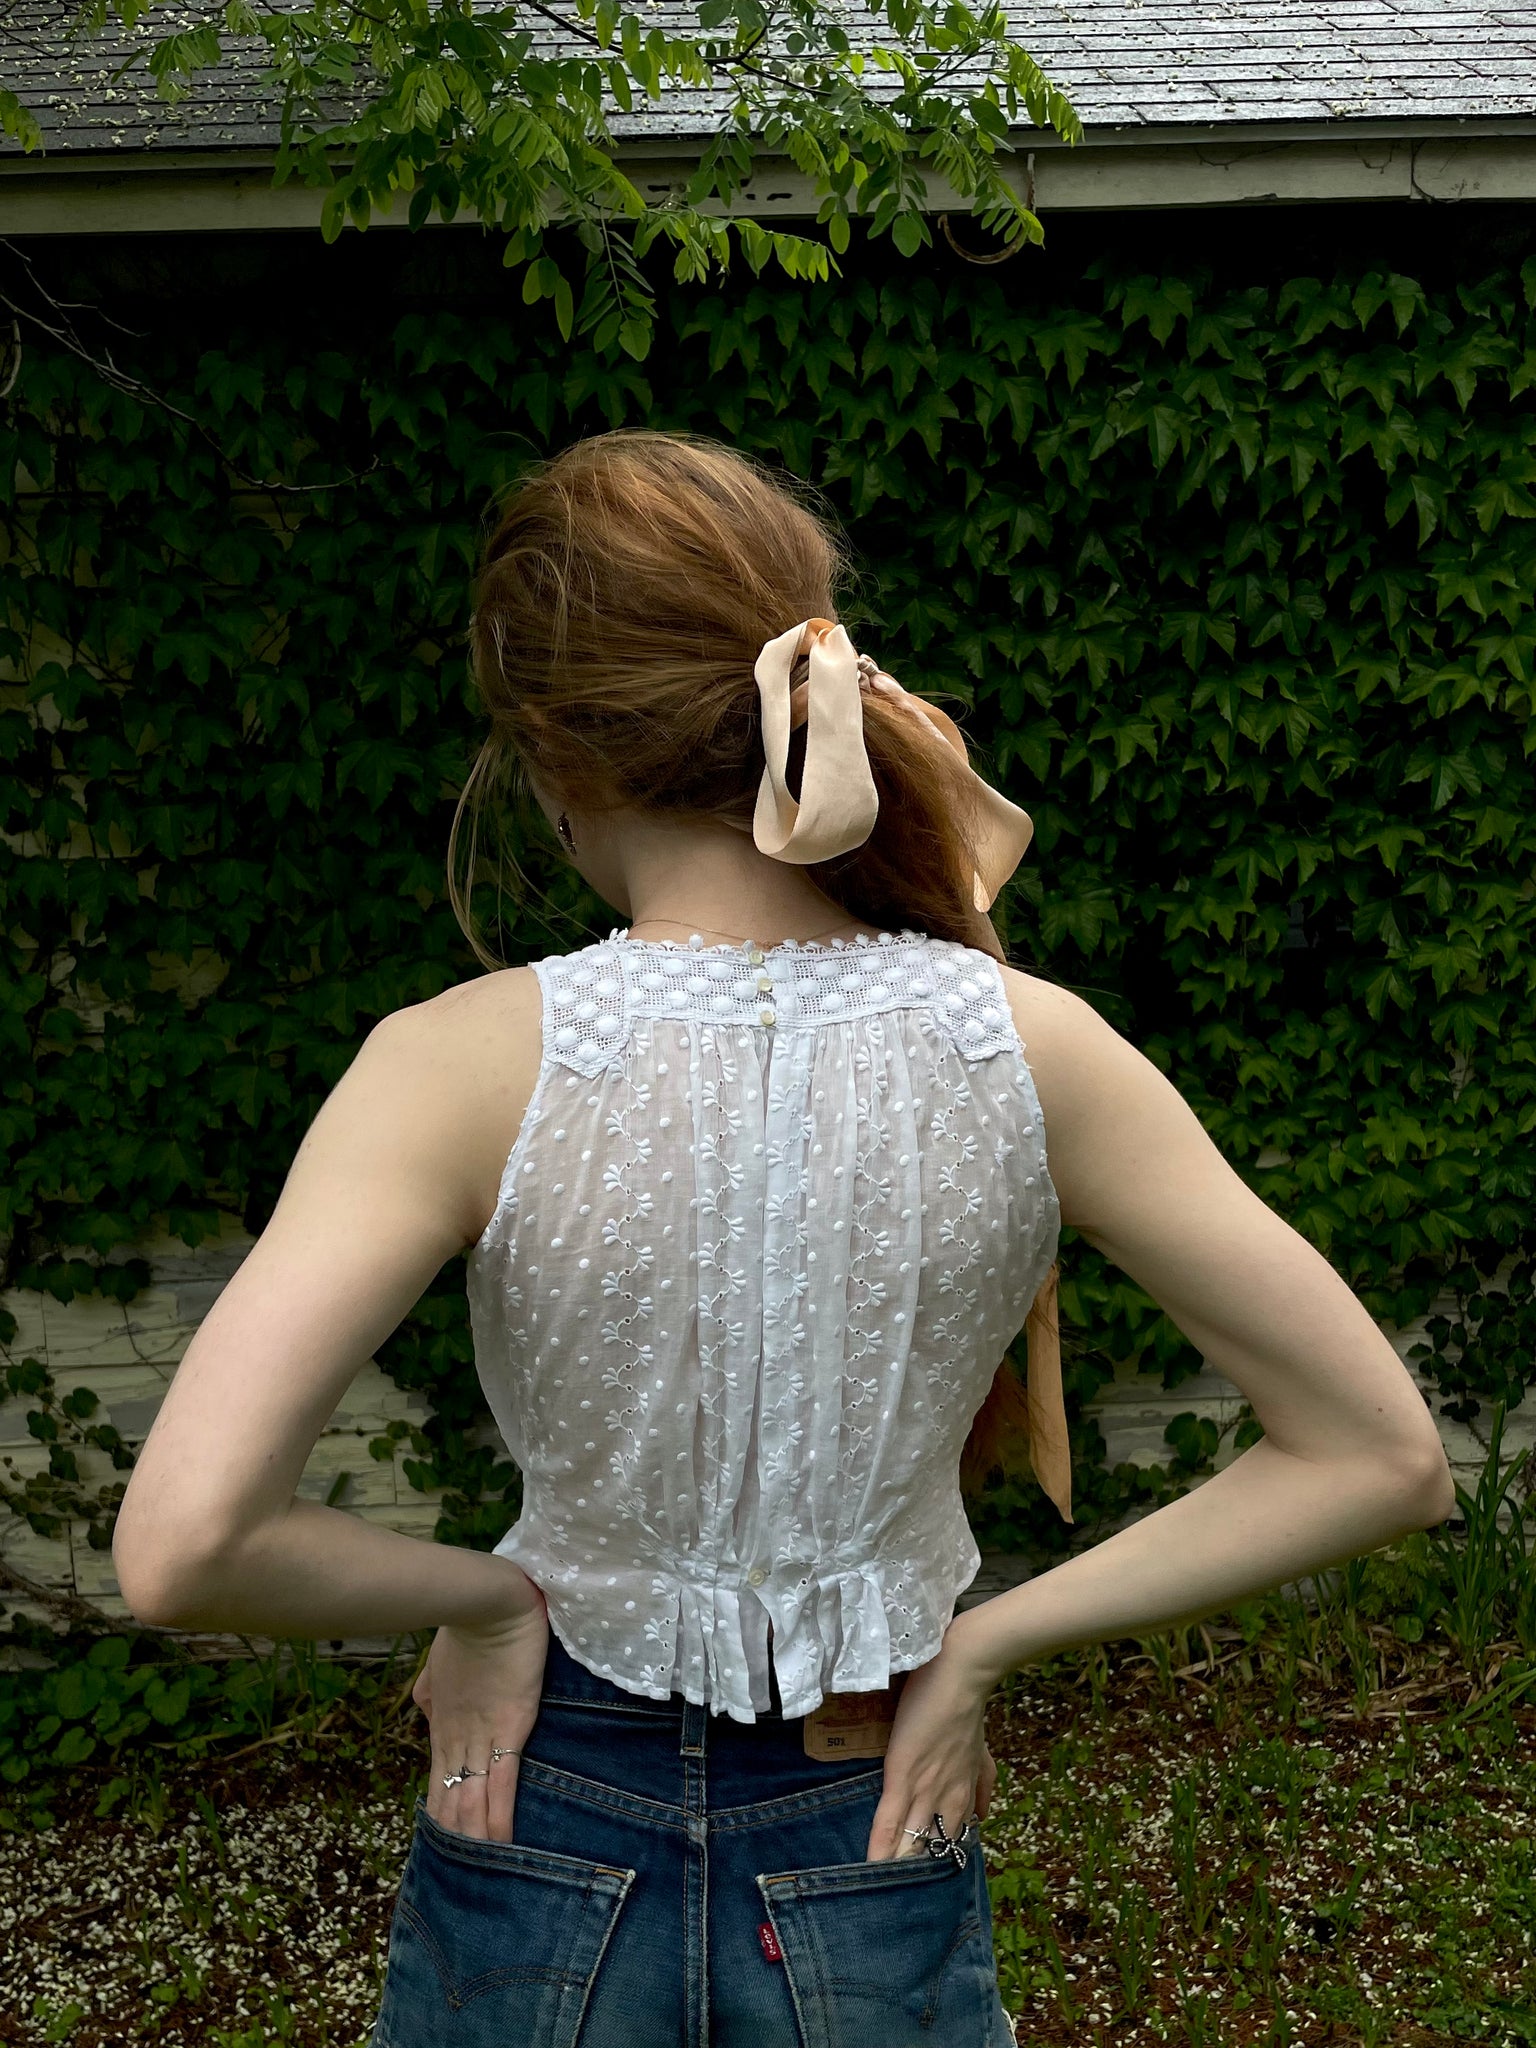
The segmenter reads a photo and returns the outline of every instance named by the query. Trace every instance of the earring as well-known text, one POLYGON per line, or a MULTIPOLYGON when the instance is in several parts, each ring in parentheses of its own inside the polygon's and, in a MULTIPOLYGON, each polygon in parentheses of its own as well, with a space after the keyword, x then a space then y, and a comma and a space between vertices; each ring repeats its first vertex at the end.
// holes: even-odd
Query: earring
POLYGON ((566 813, 563 809, 558 816, 556 826, 557 831, 569 849, 574 851, 574 840, 569 820, 566 813))

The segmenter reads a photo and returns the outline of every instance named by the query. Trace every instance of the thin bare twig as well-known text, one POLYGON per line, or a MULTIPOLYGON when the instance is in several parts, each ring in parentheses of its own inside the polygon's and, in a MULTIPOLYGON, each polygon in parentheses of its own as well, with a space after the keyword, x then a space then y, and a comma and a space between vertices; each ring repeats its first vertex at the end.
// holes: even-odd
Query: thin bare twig
MULTIPOLYGON (((0 305, 10 312, 18 334, 23 320, 93 370, 112 389, 188 425, 206 443, 238 482, 260 492, 307 495, 352 485, 381 466, 377 455, 365 470, 316 484, 295 484, 250 476, 200 420, 130 373, 119 368, 106 348, 97 355, 80 335, 69 315, 74 310, 91 310, 55 298, 40 279, 30 258, 7 239, 0 238, 0 247, 16 261, 48 311, 42 312, 18 302, 0 289, 0 305)), ((131 338, 142 338, 104 312, 100 317, 131 338)))
POLYGON ((19 376, 23 357, 20 324, 13 316, 10 349, 10 368, 4 384, 0 388, 0 399, 9 396, 19 376))
POLYGON ((34 1601, 64 1624, 85 1624, 98 1631, 133 1636, 148 1632, 142 1624, 106 1614, 71 1589, 51 1587, 32 1579, 0 1559, 0 1587, 34 1601))

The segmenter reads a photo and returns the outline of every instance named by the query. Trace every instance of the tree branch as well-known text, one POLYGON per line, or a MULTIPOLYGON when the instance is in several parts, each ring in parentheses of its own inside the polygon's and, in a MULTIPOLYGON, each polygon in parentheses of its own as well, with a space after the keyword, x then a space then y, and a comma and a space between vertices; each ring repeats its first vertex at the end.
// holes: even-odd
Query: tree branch
MULTIPOLYGON (((258 491, 301 495, 318 493, 355 484, 380 466, 376 456, 366 469, 320 483, 303 485, 252 477, 198 418, 118 366, 107 349, 97 355, 79 334, 69 316, 74 310, 97 313, 99 309, 56 299, 39 277, 30 257, 8 240, 0 237, 0 247, 19 264, 46 311, 40 311, 18 302, 0 287, 0 303, 12 316, 16 361, 2 396, 8 395, 17 380, 21 364, 20 322, 28 323, 87 366, 112 389, 186 424, 204 441, 239 484, 258 491)), ((98 316, 127 336, 143 338, 102 311, 98 316)))

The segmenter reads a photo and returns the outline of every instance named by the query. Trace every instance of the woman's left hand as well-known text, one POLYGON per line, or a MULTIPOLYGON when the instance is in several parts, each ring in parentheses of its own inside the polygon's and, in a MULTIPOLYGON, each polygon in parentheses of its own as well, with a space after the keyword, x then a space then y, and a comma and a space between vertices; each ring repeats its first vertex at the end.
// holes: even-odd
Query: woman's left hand
POLYGON ((986 1694, 956 1654, 947 1658, 943 1647, 934 1659, 905 1676, 884 1762, 884 1785, 867 1848, 867 1860, 885 1860, 929 1852, 904 1829, 933 1829, 935 1813, 941 1815, 945 1832, 957 1840, 975 1815, 986 1818, 998 1772, 984 1741, 986 1694))
POLYGON ((426 1811, 451 1831, 482 1839, 511 1842, 520 1757, 514 1753, 492 1758, 492 1748, 519 1752, 539 1715, 549 1636, 546 1602, 532 1581, 525 1582, 538 1597, 500 1621, 472 1626, 439 1627, 411 1696, 429 1722, 431 1762, 426 1811), (468 1764, 474 1774, 450 1786, 442 1782, 468 1764))

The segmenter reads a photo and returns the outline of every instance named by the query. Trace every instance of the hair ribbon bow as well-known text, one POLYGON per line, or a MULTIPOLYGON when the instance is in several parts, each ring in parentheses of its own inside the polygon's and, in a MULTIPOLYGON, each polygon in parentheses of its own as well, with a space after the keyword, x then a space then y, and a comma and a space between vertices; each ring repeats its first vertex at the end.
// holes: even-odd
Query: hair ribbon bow
POLYGON ((974 907, 989 910, 1034 836, 1031 817, 974 772, 963 734, 944 711, 901 685, 856 650, 843 625, 814 617, 765 642, 753 669, 760 697, 765 763, 753 820, 753 838, 760 851, 788 863, 812 864, 851 850, 867 840, 876 822, 879 801, 863 736, 864 687, 879 691, 923 721, 924 734, 946 744, 943 768, 963 770, 955 779, 961 808, 970 812, 967 832, 974 864, 974 907), (802 721, 808 725, 799 802, 787 790, 786 771, 790 733, 802 721), (808 652, 809 668, 805 681, 792 691, 789 684, 794 662, 808 652))

